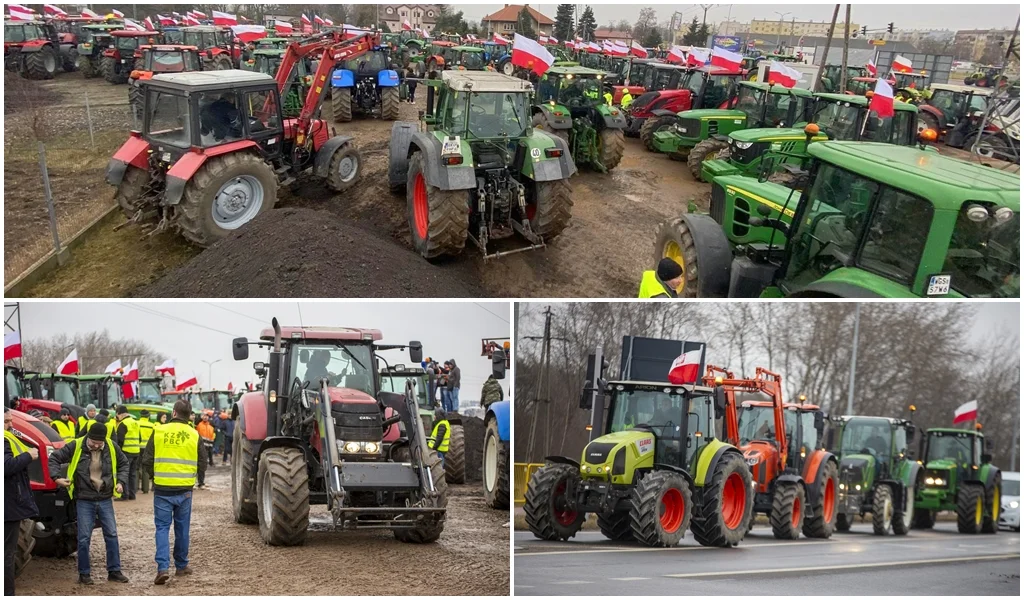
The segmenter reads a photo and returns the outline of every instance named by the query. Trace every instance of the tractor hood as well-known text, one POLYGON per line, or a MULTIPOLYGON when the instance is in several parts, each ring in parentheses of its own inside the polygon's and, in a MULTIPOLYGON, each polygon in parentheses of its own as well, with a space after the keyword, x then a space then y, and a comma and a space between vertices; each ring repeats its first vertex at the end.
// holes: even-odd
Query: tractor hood
POLYGON ((635 469, 652 467, 654 463, 655 437, 652 432, 640 430, 627 430, 604 435, 594 440, 585 446, 581 459, 581 475, 585 478, 610 479, 614 483, 627 483, 632 480, 632 474, 635 469))
MULTIPOLYGON (((760 142, 806 141, 806 135, 802 128, 751 128, 734 132, 729 135, 734 141, 755 143, 760 142)), ((828 139, 824 133, 820 133, 811 140, 815 141, 824 141, 828 139)))
POLYGON ((769 460, 774 459, 774 455, 778 452, 776 448, 772 443, 761 440, 753 440, 748 443, 740 447, 745 460, 752 471, 758 465, 762 464, 769 460))
POLYGON ((930 471, 944 470, 949 471, 956 469, 956 462, 951 459, 939 459, 930 461, 926 464, 926 468, 930 471))
POLYGON ((858 484, 865 487, 870 484, 870 475, 875 471, 876 460, 873 456, 866 454, 853 454, 844 456, 840 462, 839 469, 839 480, 846 485, 847 489, 858 484))
POLYGON ((328 387, 328 395, 332 404, 376 404, 377 402, 373 397, 359 390, 348 388, 332 387, 328 387))
POLYGON ((678 112, 677 116, 681 118, 696 119, 737 119, 746 120, 747 115, 739 110, 716 109, 695 109, 678 112))

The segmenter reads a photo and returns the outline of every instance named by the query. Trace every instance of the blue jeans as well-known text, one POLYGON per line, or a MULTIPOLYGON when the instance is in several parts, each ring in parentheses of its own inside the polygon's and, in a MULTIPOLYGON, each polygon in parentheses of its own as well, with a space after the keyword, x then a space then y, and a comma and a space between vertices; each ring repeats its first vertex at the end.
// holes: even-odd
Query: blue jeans
POLYGON ((77 554, 78 570, 81 575, 90 575, 90 548, 92 532, 97 519, 101 524, 102 532, 106 548, 106 565, 108 573, 121 570, 118 538, 113 503, 112 499, 95 501, 78 499, 76 503, 77 519, 77 536, 78 550, 77 554))
POLYGON ((450 396, 451 410, 453 412, 457 412, 459 407, 459 394, 460 388, 456 387, 449 392, 450 396))
POLYGON ((441 396, 442 410, 447 413, 452 411, 452 399, 451 392, 447 388, 443 387, 441 389, 441 396))
POLYGON ((188 566, 189 534, 191 510, 192 506, 192 491, 170 496, 154 495, 154 521, 156 528, 156 554, 155 558, 158 572, 168 572, 170 562, 169 531, 173 520, 175 538, 173 555, 176 569, 183 569, 188 566))
POLYGON ((445 459, 445 455, 446 453, 438 451, 437 453, 440 458, 442 468, 444 467, 445 459))

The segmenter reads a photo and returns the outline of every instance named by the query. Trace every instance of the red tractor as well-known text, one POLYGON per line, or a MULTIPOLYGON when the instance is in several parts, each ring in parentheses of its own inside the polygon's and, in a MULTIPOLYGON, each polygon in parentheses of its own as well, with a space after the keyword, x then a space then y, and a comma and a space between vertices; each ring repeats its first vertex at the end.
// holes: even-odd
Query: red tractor
POLYGON ((18 71, 24 78, 39 80, 52 79, 59 68, 64 64, 59 37, 55 28, 48 23, 36 21, 4 21, 5 70, 18 71))
POLYGON ((172 45, 140 46, 141 62, 130 74, 128 96, 130 106, 137 119, 141 120, 144 96, 140 81, 149 80, 156 74, 198 71, 202 70, 202 62, 199 56, 197 48, 193 46, 172 45))
POLYGON ((31 415, 38 418, 47 417, 51 419, 58 418, 62 408, 68 408, 74 418, 85 415, 84 409, 77 405, 78 383, 75 379, 62 376, 41 376, 37 373, 28 373, 10 365, 5 365, 5 406, 31 415))
POLYGON ((179 30, 182 36, 182 44, 196 47, 202 59, 204 70, 221 70, 240 68, 242 46, 234 42, 234 35, 229 28, 209 25, 183 27, 179 30))
POLYGON ((102 52, 102 57, 100 61, 100 71, 105 79, 112 84, 124 84, 128 82, 132 71, 141 66, 142 56, 140 47, 146 45, 153 45, 159 43, 162 39, 162 33, 155 31, 116 30, 111 33, 113 45, 102 52))
MULTIPOLYGON (((620 71, 613 86, 613 105, 620 105, 623 93, 627 88, 634 100, 649 89, 644 85, 648 73, 651 73, 650 84, 653 89, 654 83, 654 76, 662 62, 654 59, 646 59, 632 58, 627 60, 624 67, 620 67, 620 71)), ((668 74, 672 71, 667 69, 660 69, 668 74)))
POLYGON ((83 26, 107 23, 106 19, 75 16, 58 16, 49 21, 54 27, 57 32, 61 50, 63 68, 67 73, 75 70, 78 57, 78 44, 82 43, 87 36, 83 32, 83 26))
POLYGON ((625 133, 633 138, 637 136, 648 114, 640 110, 637 117, 632 116, 633 108, 646 106, 656 100, 661 99, 659 105, 653 108, 658 108, 665 104, 672 96, 665 96, 663 100, 659 94, 664 91, 679 90, 689 71, 685 66, 658 62, 637 65, 636 73, 630 75, 630 84, 642 88, 639 93, 630 92, 635 96, 633 102, 627 111, 628 126, 625 133))
POLYGON ((156 232, 174 225, 189 241, 204 247, 224 237, 275 206, 279 186, 293 183, 297 178, 311 176, 336 192, 346 191, 358 181, 362 159, 351 136, 331 135, 328 123, 319 116, 332 71, 337 63, 361 56, 379 44, 379 35, 365 34, 340 43, 329 39, 290 44, 274 79, 265 74, 240 70, 162 74, 138 82, 145 94, 142 131, 132 131, 129 140, 115 153, 108 166, 106 181, 117 188, 115 197, 130 222, 156 222, 156 232), (298 118, 282 118, 281 96, 287 92, 296 65, 314 52, 322 55, 298 118))
POLYGON ((726 108, 736 96, 738 82, 744 80, 740 70, 729 70, 719 67, 705 66, 700 68, 690 70, 680 79, 677 87, 668 87, 658 91, 645 93, 634 101, 629 111, 630 129, 638 132, 641 139, 650 151, 653 134, 662 128, 674 125, 679 112, 697 109, 714 108, 726 108))

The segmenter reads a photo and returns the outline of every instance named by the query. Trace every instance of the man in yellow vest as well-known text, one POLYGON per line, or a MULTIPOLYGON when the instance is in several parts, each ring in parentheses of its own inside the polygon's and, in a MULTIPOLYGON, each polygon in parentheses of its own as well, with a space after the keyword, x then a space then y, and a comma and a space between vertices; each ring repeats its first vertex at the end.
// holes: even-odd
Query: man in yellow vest
POLYGON ((49 456, 49 473, 61 473, 66 467, 67 477, 55 479, 57 485, 68 488, 69 495, 76 503, 78 534, 78 568, 80 584, 94 585, 90 572, 90 547, 92 534, 96 520, 100 522, 106 549, 106 562, 108 581, 126 583, 130 580, 121 573, 118 536, 112 498, 121 496, 124 492, 123 482, 128 476, 128 461, 124 453, 108 438, 105 424, 97 422, 92 424, 85 438, 79 438, 65 445, 49 456))
POLYGON ((60 412, 59 420, 52 421, 51 425, 57 432, 65 442, 69 442, 75 439, 78 435, 79 426, 75 419, 71 418, 70 408, 63 407, 60 412))
POLYGON ((5 565, 4 576, 5 596, 15 596, 15 556, 23 520, 38 517, 38 511, 30 486, 28 468, 39 456, 38 450, 23 443, 12 431, 13 415, 9 409, 5 407, 4 416, 4 484, 5 506, 4 516, 5 528, 5 565))
POLYGON ((99 412, 100 418, 102 418, 101 422, 107 427, 107 438, 113 440, 116 429, 116 423, 114 419, 111 415, 109 409, 101 409, 99 412))
POLYGON ((428 441, 428 447, 436 451, 441 459, 442 467, 444 466, 445 454, 448 452, 450 439, 450 424, 443 410, 437 410, 435 413, 435 424, 430 438, 428 441))
MULTIPOLYGON (((140 417, 138 422, 140 437, 140 447, 144 449, 153 434, 156 424, 150 421, 150 413, 147 408, 140 411, 140 417)), ((140 457, 138 475, 141 491, 144 494, 148 494, 150 486, 150 478, 148 473, 145 469, 141 468, 141 455, 140 457)))
POLYGON ((171 420, 154 431, 143 452, 143 468, 153 477, 154 489, 154 510, 157 574, 154 583, 158 585, 165 584, 169 578, 170 555, 169 540, 169 531, 173 521, 175 533, 173 556, 176 576, 191 575, 192 569, 188 566, 189 532, 192 503, 192 490, 196 483, 198 470, 205 467, 207 457, 198 432, 188 423, 192 405, 186 400, 178 400, 174 406, 171 420))
POLYGON ((628 88, 624 88, 623 93, 620 99, 620 106, 623 111, 627 111, 633 100, 628 88))
POLYGON ((116 438, 118 444, 126 455, 129 463, 129 475, 126 481, 126 491, 122 499, 132 500, 136 498, 138 471, 142 447, 139 423, 129 414, 126 406, 122 404, 116 409, 117 419, 117 429, 116 438))
POLYGON ((661 259, 656 270, 644 271, 639 290, 638 298, 677 298, 676 290, 683 284, 683 268, 672 259, 668 257, 661 259))
POLYGON ((87 433, 90 421, 94 421, 98 413, 95 405, 90 403, 86 408, 86 412, 85 416, 79 416, 78 421, 79 428, 77 437, 84 437, 87 433))

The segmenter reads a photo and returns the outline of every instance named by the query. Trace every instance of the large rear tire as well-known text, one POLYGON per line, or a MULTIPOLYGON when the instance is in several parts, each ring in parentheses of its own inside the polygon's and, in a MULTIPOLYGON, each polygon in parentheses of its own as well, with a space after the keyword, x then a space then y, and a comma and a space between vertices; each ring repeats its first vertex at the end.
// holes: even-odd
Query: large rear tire
POLYGON ((36 542, 33 534, 35 526, 35 522, 31 519, 25 519, 20 522, 18 538, 14 556, 14 576, 18 577, 23 571, 32 558, 32 553, 36 542))
POLYGON ((984 490, 980 485, 962 484, 956 498, 957 510, 957 525, 959 533, 976 534, 981 533, 984 520, 984 490))
POLYGON ((770 518, 771 525, 774 537, 778 539, 798 539, 806 517, 805 494, 803 486, 798 483, 781 481, 776 483, 770 518))
POLYGON ((466 477, 466 466, 465 451, 464 430, 462 425, 451 425, 451 432, 449 442, 449 449, 445 456, 444 465, 445 478, 447 483, 454 484, 461 484, 465 483, 466 477))
POLYGON ((838 513, 836 521, 836 530, 842 532, 846 532, 850 531, 853 523, 854 517, 852 514, 848 515, 844 513, 838 513))
POLYGON ((352 119, 352 90, 349 88, 335 88, 332 92, 332 113, 334 122, 350 122, 352 119))
POLYGON ((642 142, 647 150, 653 152, 658 152, 654 145, 654 134, 658 132, 673 126, 678 118, 674 115, 670 116, 653 116, 646 119, 641 127, 639 135, 642 142))
POLYGON ((566 540, 574 536, 581 528, 586 516, 585 513, 567 507, 565 494, 567 489, 575 489, 580 479, 578 469, 566 464, 548 464, 536 471, 530 479, 526 491, 524 508, 527 525, 530 530, 537 538, 545 540, 566 540))
POLYGON ((682 475, 669 471, 653 471, 646 475, 637 483, 632 492, 629 515, 631 528, 634 539, 642 545, 653 547, 674 547, 683 538, 692 518, 691 492, 689 483, 682 475))
POLYGON ((702 141, 695 146, 689 153, 687 157, 687 164, 693 178, 697 181, 704 181, 701 174, 703 161, 724 158, 729 155, 729 144, 721 140, 711 138, 702 141))
POLYGON ((186 239, 199 246, 206 247, 223 238, 258 216, 272 210, 277 199, 277 178, 271 166, 255 155, 245 152, 233 152, 208 159, 187 183, 176 214, 177 225, 186 239))
POLYGON ((998 530, 998 523, 999 513, 1001 509, 1000 501, 1001 485, 1001 475, 997 474, 993 480, 992 485, 985 489, 985 515, 983 520, 982 533, 995 534, 998 530))
POLYGON ((625 150, 625 141, 623 129, 616 129, 606 128, 599 132, 599 141, 600 145, 599 158, 606 170, 610 171, 619 165, 623 157, 625 150))
POLYGON ((347 142, 335 150, 330 162, 327 184, 330 189, 336 192, 340 192, 350 189, 358 182, 362 165, 362 157, 354 142, 347 142))
POLYGON ((753 506, 751 474, 741 455, 731 452, 720 457, 713 473, 709 473, 703 487, 697 487, 695 494, 695 507, 691 528, 695 538, 701 545, 720 547, 736 546, 743 538, 752 515, 753 506))
POLYGON ((492 508, 505 510, 509 509, 510 484, 508 462, 511 444, 507 441, 501 441, 498 429, 497 420, 492 418, 488 421, 485 433, 484 444, 484 452, 482 468, 482 477, 484 484, 485 503, 492 508))
POLYGON ((671 258, 682 267, 684 280, 682 289, 678 291, 678 298, 712 297, 725 298, 729 292, 729 275, 732 259, 732 251, 720 227, 716 224, 715 242, 702 249, 698 248, 691 228, 701 226, 696 219, 708 219, 707 228, 713 228, 711 217, 694 215, 690 215, 662 223, 658 231, 655 244, 655 264, 663 258, 671 258))
POLYGON ((392 121, 399 119, 400 103, 400 95, 398 87, 390 87, 381 89, 381 119, 392 121))
POLYGON ((935 522, 935 511, 924 509, 917 509, 914 513, 912 524, 912 529, 933 529, 935 522))
POLYGON ((119 69, 119 59, 108 57, 102 57, 100 64, 100 69, 105 80, 110 84, 118 85, 126 83, 129 77, 129 72, 125 69, 119 69))
POLYGON ((232 63, 232 59, 226 54, 220 54, 212 59, 212 66, 213 70, 229 70, 234 68, 232 63))
POLYGON ((888 485, 880 484, 875 487, 873 496, 872 513, 872 524, 874 534, 883 536, 891 534, 894 517, 895 509, 891 490, 888 485))
POLYGON ((236 419, 233 437, 232 448, 232 509, 235 522, 241 524, 254 524, 258 522, 258 509, 255 496, 255 488, 252 482, 252 466, 254 462, 254 456, 252 446, 245 435, 240 425, 236 419))
POLYGON ((939 124, 937 118, 933 115, 922 110, 918 112, 918 133, 926 129, 930 129, 939 134, 940 132, 939 124))
MULTIPOLYGON (((396 539, 403 542, 420 544, 433 542, 439 539, 444 527, 444 518, 438 518, 420 522, 414 529, 397 529, 393 530, 396 539)), ((436 507, 446 508, 448 499, 447 495, 448 487, 440 458, 435 452, 430 451, 427 458, 435 491, 438 493, 436 507)))
POLYGON ((140 85, 136 82, 130 82, 128 88, 128 97, 129 103, 137 124, 139 124, 141 130, 141 123, 143 115, 144 94, 140 85))
POLYGON ((597 514, 597 524, 602 534, 609 539, 615 541, 629 541, 633 539, 631 524, 630 512, 626 511, 618 511, 605 514, 601 513, 597 514))
POLYGON ((428 260, 448 255, 457 255, 464 249, 469 229, 469 190, 442 190, 427 183, 425 159, 423 153, 415 152, 409 161, 406 190, 407 202, 407 214, 413 248, 421 255, 428 260))
POLYGON ((907 535, 911 529, 914 519, 914 500, 915 490, 913 484, 904 488, 904 498, 903 505, 897 508, 893 517, 892 527, 894 535, 907 535))
POLYGON ((38 80, 43 80, 52 79, 56 73, 61 60, 56 50, 50 46, 43 46, 38 51, 27 54, 25 60, 25 67, 24 76, 29 79, 38 80))
POLYGON ((96 63, 91 56, 79 56, 77 60, 77 66, 85 79, 97 77, 99 74, 96 63))
POLYGON ((115 198, 125 216, 129 219, 133 218, 139 210, 143 210, 142 197, 146 187, 149 183, 149 173, 142 169, 128 164, 122 179, 115 192, 115 198))
POLYGON ((805 537, 824 539, 830 538, 835 528, 838 491, 838 469, 834 462, 828 461, 822 471, 818 497, 812 502, 806 502, 806 513, 802 530, 805 537))
POLYGON ((259 509, 259 527, 261 536, 266 543, 276 546, 295 546, 303 544, 306 538, 309 521, 309 493, 307 467, 304 454, 300 449, 291 447, 279 447, 265 450, 260 457, 257 481, 257 498, 259 509))
POLYGON ((527 203, 527 213, 532 231, 541 236, 546 242, 554 239, 567 228, 571 219, 573 203, 571 186, 568 179, 535 183, 532 204, 527 203))

